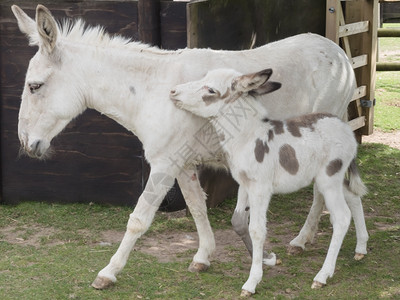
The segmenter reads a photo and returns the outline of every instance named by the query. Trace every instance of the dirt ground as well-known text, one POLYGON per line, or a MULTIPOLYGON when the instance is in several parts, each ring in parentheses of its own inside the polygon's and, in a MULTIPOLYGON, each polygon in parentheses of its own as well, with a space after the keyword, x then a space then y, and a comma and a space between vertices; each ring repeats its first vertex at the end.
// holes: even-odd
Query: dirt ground
POLYGON ((363 144, 364 142, 369 143, 378 143, 387 145, 391 147, 396 148, 400 150, 400 130, 388 133, 380 131, 381 130, 374 129, 374 131, 372 135, 367 136, 363 136, 362 140, 363 144))

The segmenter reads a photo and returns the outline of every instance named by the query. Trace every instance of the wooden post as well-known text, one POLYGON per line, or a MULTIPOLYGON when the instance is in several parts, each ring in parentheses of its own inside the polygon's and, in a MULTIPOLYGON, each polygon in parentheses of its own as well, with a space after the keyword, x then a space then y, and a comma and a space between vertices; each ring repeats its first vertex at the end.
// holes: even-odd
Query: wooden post
POLYGON ((160 46, 161 41, 160 32, 160 0, 138 0, 138 31, 140 40, 145 43, 150 44, 154 46, 160 46))
POLYGON ((338 31, 340 16, 339 12, 341 8, 341 4, 340 1, 336 0, 327 0, 326 19, 326 37, 330 39, 337 44, 339 44, 339 31, 338 31))
MULTIPOLYGON (((349 22, 362 20, 369 22, 368 32, 362 33, 359 36, 352 39, 352 53, 356 55, 365 54, 367 55, 367 65, 362 67, 356 71, 356 77, 359 85, 365 85, 367 89, 366 90, 365 100, 373 101, 375 97, 376 69, 377 41, 378 19, 378 0, 357 0, 346 2, 346 20, 349 22)), ((370 107, 362 107, 363 113, 365 117, 365 126, 359 130, 362 135, 371 135, 373 130, 374 107, 370 101, 371 105, 370 107)))

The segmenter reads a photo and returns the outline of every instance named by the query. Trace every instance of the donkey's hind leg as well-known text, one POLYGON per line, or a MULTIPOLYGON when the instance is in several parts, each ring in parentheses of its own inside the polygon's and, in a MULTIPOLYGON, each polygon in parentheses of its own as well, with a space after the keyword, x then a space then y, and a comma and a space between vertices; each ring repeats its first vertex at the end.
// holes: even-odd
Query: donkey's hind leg
POLYGON ((353 218, 355 226, 357 239, 357 244, 356 246, 354 260, 361 260, 367 253, 367 242, 369 237, 368 234, 365 221, 364 213, 362 205, 361 197, 349 191, 347 186, 344 186, 343 189, 345 198, 348 205, 351 211, 353 218))
MULTIPOLYGON (((239 186, 236 208, 235 209, 231 221, 234 231, 240 236, 251 256, 252 256, 253 252, 253 248, 252 243, 249 232, 249 221, 250 209, 247 192, 245 190, 242 186, 239 186)), ((273 252, 269 253, 266 251, 264 251, 263 256, 263 263, 266 265, 273 266, 280 262, 279 259, 277 262, 276 256, 273 252)))
POLYGON ((290 242, 289 251, 290 254, 297 254, 302 252, 305 248, 306 243, 311 243, 314 238, 318 228, 318 224, 324 207, 324 200, 323 196, 318 189, 317 185, 314 183, 313 196, 313 202, 305 223, 302 228, 297 237, 290 242))
POLYGON ((189 271, 194 272, 205 271, 210 265, 209 259, 215 248, 215 242, 213 233, 207 215, 206 196, 199 183, 197 171, 195 170, 187 170, 182 172, 177 178, 178 182, 187 205, 192 215, 195 222, 199 238, 199 247, 197 252, 193 259, 192 263, 189 267, 189 271))

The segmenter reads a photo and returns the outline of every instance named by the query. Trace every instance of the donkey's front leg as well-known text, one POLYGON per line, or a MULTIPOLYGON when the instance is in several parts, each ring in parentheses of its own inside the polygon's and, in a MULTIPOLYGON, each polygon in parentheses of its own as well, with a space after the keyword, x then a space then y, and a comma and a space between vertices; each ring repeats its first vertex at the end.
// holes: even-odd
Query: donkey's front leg
POLYGON ((177 178, 178 182, 187 205, 192 215, 195 222, 199 238, 199 247, 197 252, 193 259, 192 263, 189 267, 189 271, 194 272, 205 271, 210 265, 209 258, 215 248, 215 242, 213 233, 207 215, 206 196, 200 185, 198 178, 198 174, 196 170, 189 170, 185 169, 177 178))
POLYGON ((169 189, 171 188, 174 182, 174 175, 158 171, 153 166, 147 183, 145 189, 141 195, 135 208, 128 221, 126 232, 120 245, 117 251, 112 257, 108 265, 98 273, 98 276, 92 284, 93 287, 97 289, 103 289, 107 288, 117 281, 116 276, 124 267, 128 259, 129 255, 137 240, 141 235, 145 233, 151 224, 155 214, 169 189))

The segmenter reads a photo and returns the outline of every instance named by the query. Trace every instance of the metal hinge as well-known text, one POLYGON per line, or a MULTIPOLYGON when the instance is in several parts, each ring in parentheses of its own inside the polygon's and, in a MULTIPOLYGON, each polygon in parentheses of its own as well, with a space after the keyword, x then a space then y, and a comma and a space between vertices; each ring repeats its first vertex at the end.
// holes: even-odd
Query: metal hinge
POLYGON ((360 103, 362 107, 370 108, 371 107, 375 106, 376 102, 376 99, 372 99, 374 100, 360 100, 360 103))

